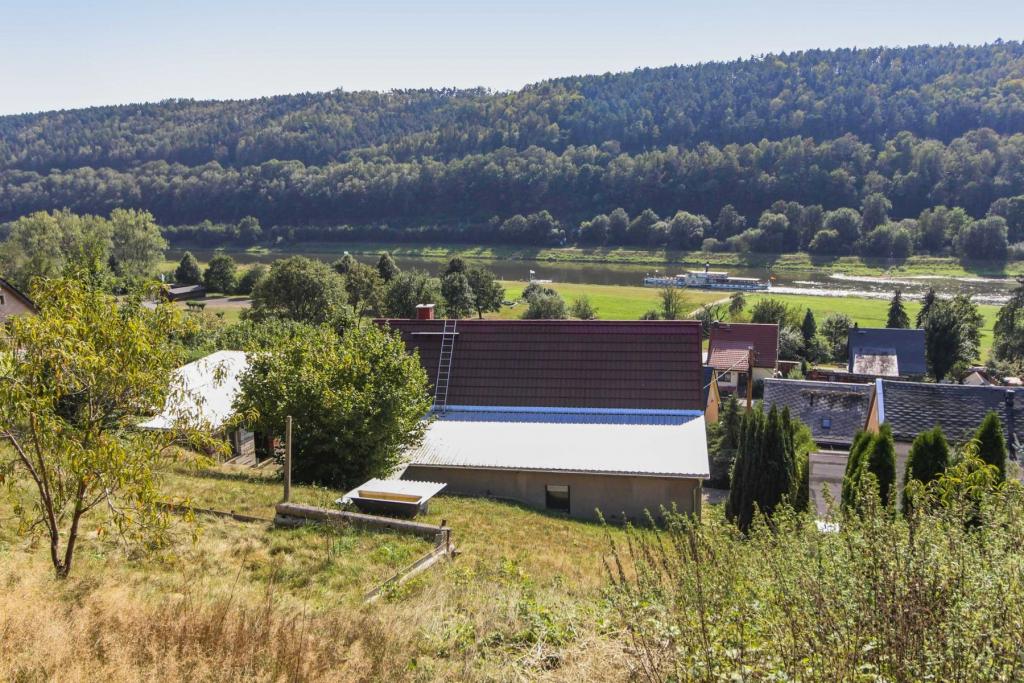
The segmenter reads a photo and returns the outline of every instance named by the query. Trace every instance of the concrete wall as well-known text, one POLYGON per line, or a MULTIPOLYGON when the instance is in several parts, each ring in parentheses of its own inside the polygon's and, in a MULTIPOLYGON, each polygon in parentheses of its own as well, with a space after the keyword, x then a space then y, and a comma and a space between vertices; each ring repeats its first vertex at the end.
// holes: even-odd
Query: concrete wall
POLYGON ((680 512, 700 512, 701 480, 691 479, 590 474, 570 474, 460 468, 429 467, 409 465, 402 476, 403 479, 448 483, 444 493, 498 498, 516 501, 534 508, 546 509, 546 485, 567 485, 570 489, 570 516, 583 519, 598 519, 595 510, 599 508, 608 521, 621 521, 623 513, 630 519, 638 520, 643 518, 645 508, 657 518, 660 505, 669 509, 674 502, 680 512))

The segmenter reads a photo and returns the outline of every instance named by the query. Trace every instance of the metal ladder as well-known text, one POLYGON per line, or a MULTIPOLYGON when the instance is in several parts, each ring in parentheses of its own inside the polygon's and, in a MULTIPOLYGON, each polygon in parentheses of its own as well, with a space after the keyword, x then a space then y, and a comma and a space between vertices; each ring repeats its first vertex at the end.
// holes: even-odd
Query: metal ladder
POLYGON ((436 380, 433 408, 434 412, 445 413, 447 406, 447 399, 456 334, 457 320, 445 319, 443 328, 436 380))

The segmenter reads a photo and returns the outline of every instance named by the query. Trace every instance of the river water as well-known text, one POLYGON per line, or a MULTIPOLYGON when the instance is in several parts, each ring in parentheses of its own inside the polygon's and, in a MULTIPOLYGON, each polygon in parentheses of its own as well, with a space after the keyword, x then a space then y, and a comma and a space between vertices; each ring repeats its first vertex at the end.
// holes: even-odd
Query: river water
MULTIPOLYGON (((881 299, 889 299, 894 289, 900 288, 907 299, 920 299, 931 286, 941 295, 950 296, 957 293, 969 293, 977 303, 1003 304, 1016 284, 1014 278, 996 277, 902 276, 884 277, 832 274, 814 271, 770 271, 766 268, 737 268, 715 267, 738 277, 750 277, 771 281, 772 291, 782 294, 796 294, 822 296, 852 296, 881 299)), ((628 286, 642 286, 645 275, 663 275, 684 272, 689 267, 678 265, 663 266, 593 263, 572 263, 503 259, 486 259, 478 261, 497 274, 500 279, 526 281, 534 272, 534 277, 555 282, 628 286)), ((229 254, 242 264, 258 262, 268 263, 288 255, 299 254, 328 261, 339 258, 338 252, 296 251, 287 253, 273 252, 262 254, 228 250, 229 254)), ((446 259, 398 256, 396 260, 401 269, 420 269, 436 274, 445 266, 446 259)), ((199 260, 206 261, 213 255, 212 250, 192 250, 199 260)), ((176 249, 168 251, 168 259, 179 259, 184 250, 176 249)), ((356 255, 360 261, 375 263, 377 256, 356 255)))

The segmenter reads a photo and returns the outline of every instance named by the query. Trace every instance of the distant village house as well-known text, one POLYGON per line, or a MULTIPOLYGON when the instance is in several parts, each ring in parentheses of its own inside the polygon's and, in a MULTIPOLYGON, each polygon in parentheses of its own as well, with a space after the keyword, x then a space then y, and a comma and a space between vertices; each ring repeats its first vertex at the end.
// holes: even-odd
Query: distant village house
POLYGON ((0 322, 4 321, 10 317, 30 313, 37 313, 37 308, 30 298, 5 279, 0 278, 0 322))

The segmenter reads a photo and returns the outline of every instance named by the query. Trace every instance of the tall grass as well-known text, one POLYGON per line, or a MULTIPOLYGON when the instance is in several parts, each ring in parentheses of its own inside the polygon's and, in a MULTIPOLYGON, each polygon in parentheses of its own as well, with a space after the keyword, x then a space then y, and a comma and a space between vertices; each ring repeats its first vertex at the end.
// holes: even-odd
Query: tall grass
POLYGON ((991 495, 950 494, 947 481, 943 504, 905 520, 870 498, 862 515, 851 515, 832 533, 822 533, 811 519, 788 510, 775 513, 770 527, 761 522, 745 537, 713 510, 701 524, 673 515, 665 532, 628 535, 624 543, 616 543, 609 567, 613 587, 609 596, 630 641, 634 674, 649 681, 792 680, 996 681, 1024 679, 1024 506, 1021 487, 1014 483, 991 495))

